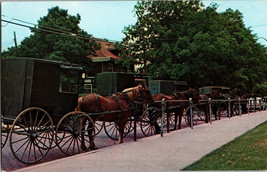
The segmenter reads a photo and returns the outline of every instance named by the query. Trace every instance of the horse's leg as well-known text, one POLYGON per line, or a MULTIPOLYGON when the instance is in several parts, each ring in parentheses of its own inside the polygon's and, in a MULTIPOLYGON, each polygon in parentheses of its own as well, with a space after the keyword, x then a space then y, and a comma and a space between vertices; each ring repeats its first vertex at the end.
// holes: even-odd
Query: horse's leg
MULTIPOLYGON (((89 133, 87 133, 89 138, 90 145, 89 147, 92 151, 93 150, 97 149, 94 142, 94 137, 95 133, 91 132, 94 131, 90 129, 94 128, 93 123, 89 122, 88 126, 85 126, 86 122, 85 120, 82 125, 88 128, 82 129, 85 130, 89 133)), ((83 131, 81 135, 81 140, 82 140, 81 144, 81 148, 82 150, 86 150, 87 148, 85 144, 85 140, 84 137, 86 133, 83 131)), ((95 121, 94 122, 95 124, 95 121)))
POLYGON ((209 119, 209 115, 208 114, 209 110, 208 109, 208 105, 205 105, 204 114, 205 112, 205 123, 208 123, 209 119))
POLYGON ((219 120, 221 120, 221 112, 220 112, 222 108, 225 108, 221 106, 223 105, 220 103, 219 103, 218 107, 218 111, 219 115, 218 113, 219 117, 219 120))
POLYGON ((179 120, 178 129, 181 129, 182 116, 183 115, 179 114, 179 120))
POLYGON ((217 107, 215 103, 212 107, 212 111, 215 117, 215 120, 217 120, 217 107))
MULTIPOLYGON (((85 144, 85 139, 84 138, 85 134, 84 130, 86 129, 81 128, 82 132, 81 130, 81 148, 84 152, 87 148, 85 144)), ((80 121, 82 125, 80 126, 85 126, 86 125, 86 121, 82 120, 84 121, 80 121)))
POLYGON ((234 106, 234 102, 231 103, 231 107, 232 113, 231 111, 232 114, 232 118, 235 114, 236 116, 234 106))
POLYGON ((81 131, 81 148, 83 151, 87 150, 87 148, 85 144, 85 134, 86 134, 84 130, 87 130, 89 138, 90 146, 89 148, 92 150, 96 149, 96 147, 94 143, 94 138, 93 136, 94 134, 90 128, 93 128, 94 127, 92 123, 90 122, 88 126, 89 130, 86 129, 87 126, 86 125, 86 121, 83 121, 82 124, 82 126, 85 126, 85 128, 82 128, 83 131, 81 131))
POLYGON ((155 133, 158 134, 161 132, 161 127, 158 125, 157 120, 153 119, 150 119, 154 121, 153 124, 155 128, 155 133))
POLYGON ((130 117, 131 112, 125 112, 119 115, 122 115, 119 121, 118 120, 119 132, 119 138, 118 143, 123 143, 124 128, 125 128, 129 115, 130 117))
MULTIPOLYGON (((94 141, 95 136, 94 138, 95 133, 92 133, 93 130, 89 130, 88 135, 89 135, 90 147, 88 147, 92 150, 93 150, 97 149, 95 144, 94 141)), ((92 123, 90 123, 88 127, 91 128, 93 128, 94 127, 92 123)), ((94 123, 95 125, 95 120, 94 123)))
POLYGON ((175 112, 175 116, 174 129, 175 131, 177 128, 177 121, 178 113, 178 109, 176 109, 175 112))
POLYGON ((119 138, 118 143, 123 143, 123 139, 124 129, 125 125, 122 125, 122 123, 120 120, 118 126, 119 124, 119 138))
POLYGON ((178 129, 181 129, 181 125, 183 113, 183 107, 181 107, 179 108, 178 109, 179 114, 178 112, 179 117, 179 120, 178 129))

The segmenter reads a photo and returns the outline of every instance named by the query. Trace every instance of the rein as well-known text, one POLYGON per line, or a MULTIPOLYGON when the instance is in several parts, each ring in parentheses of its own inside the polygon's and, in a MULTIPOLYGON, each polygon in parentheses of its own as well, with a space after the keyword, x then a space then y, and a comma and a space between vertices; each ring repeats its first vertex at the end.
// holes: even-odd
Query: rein
POLYGON ((180 92, 176 93, 175 92, 174 97, 175 97, 179 99, 182 98, 182 100, 186 100, 185 96, 180 92))
POLYGON ((127 89, 126 89, 121 92, 122 93, 117 93, 117 94, 112 96, 117 102, 120 108, 123 110, 123 109, 120 103, 119 104, 119 100, 118 98, 122 99, 126 99, 128 101, 128 105, 126 109, 132 106, 134 102, 135 98, 140 96, 139 86, 136 87, 127 89), (129 93, 131 93, 132 96, 130 96, 129 97, 129 93), (119 95, 119 97, 116 96, 119 95), (138 92, 137 90, 138 88, 138 92))
POLYGON ((114 94, 111 96, 114 100, 115 98, 115 100, 118 104, 121 110, 123 110, 122 106, 121 105, 117 96, 119 94, 114 94))

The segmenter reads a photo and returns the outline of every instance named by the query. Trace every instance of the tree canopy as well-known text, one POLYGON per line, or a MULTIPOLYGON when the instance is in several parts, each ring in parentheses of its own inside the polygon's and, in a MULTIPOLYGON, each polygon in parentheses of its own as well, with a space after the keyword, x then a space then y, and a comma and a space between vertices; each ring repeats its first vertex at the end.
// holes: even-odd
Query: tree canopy
POLYGON ((32 34, 28 37, 24 39, 18 47, 12 47, 7 50, 1 54, 3 58, 19 56, 52 60, 63 62, 78 63, 86 67, 90 66, 89 60, 85 57, 89 54, 93 54, 96 49, 100 48, 95 41, 91 39, 91 35, 90 35, 79 27, 81 17, 78 13, 76 16, 69 15, 67 10, 61 9, 57 6, 47 10, 48 12, 47 16, 42 17, 38 20, 38 24, 34 27, 31 28, 32 34))
POLYGON ((218 13, 216 4, 212 4, 205 8, 203 4, 199 1, 170 1, 166 2, 160 1, 141 1, 134 7, 134 11, 137 18, 136 24, 124 28, 125 39, 120 45, 124 51, 121 62, 125 65, 129 65, 141 63, 148 65, 147 72, 152 79, 161 79, 184 80, 192 87, 198 87, 210 85, 220 85, 238 89, 240 94, 257 90, 262 93, 267 94, 267 90, 262 90, 259 88, 266 88, 267 65, 266 48, 258 43, 255 36, 250 29, 245 27, 242 14, 237 10, 228 9, 224 12, 218 13))

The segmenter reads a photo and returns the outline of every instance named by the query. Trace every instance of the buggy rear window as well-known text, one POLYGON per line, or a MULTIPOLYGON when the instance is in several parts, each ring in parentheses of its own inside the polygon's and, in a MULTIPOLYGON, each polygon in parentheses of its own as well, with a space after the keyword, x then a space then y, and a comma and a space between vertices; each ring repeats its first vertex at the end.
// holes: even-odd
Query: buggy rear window
POLYGON ((78 86, 81 81, 80 80, 80 75, 79 71, 71 70, 61 70, 60 77, 59 88, 59 92, 66 93, 78 93, 78 86))

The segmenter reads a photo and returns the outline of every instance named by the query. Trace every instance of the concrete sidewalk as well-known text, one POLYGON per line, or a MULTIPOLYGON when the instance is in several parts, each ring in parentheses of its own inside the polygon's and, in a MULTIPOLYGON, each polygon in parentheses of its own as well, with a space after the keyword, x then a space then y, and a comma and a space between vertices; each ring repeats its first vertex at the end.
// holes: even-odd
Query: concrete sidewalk
POLYGON ((26 172, 37 171, 54 171, 58 172, 79 171, 92 171, 96 172, 101 171, 163 171, 177 171, 191 164, 205 155, 218 148, 267 120, 267 111, 260 112, 252 113, 240 116, 236 116, 230 119, 226 118, 218 121, 215 121, 211 124, 204 124, 195 126, 193 130, 191 128, 187 128, 164 134, 163 138, 159 135, 154 136, 137 140, 137 142, 129 142, 81 154, 33 166, 18 170, 16 171, 26 172))

